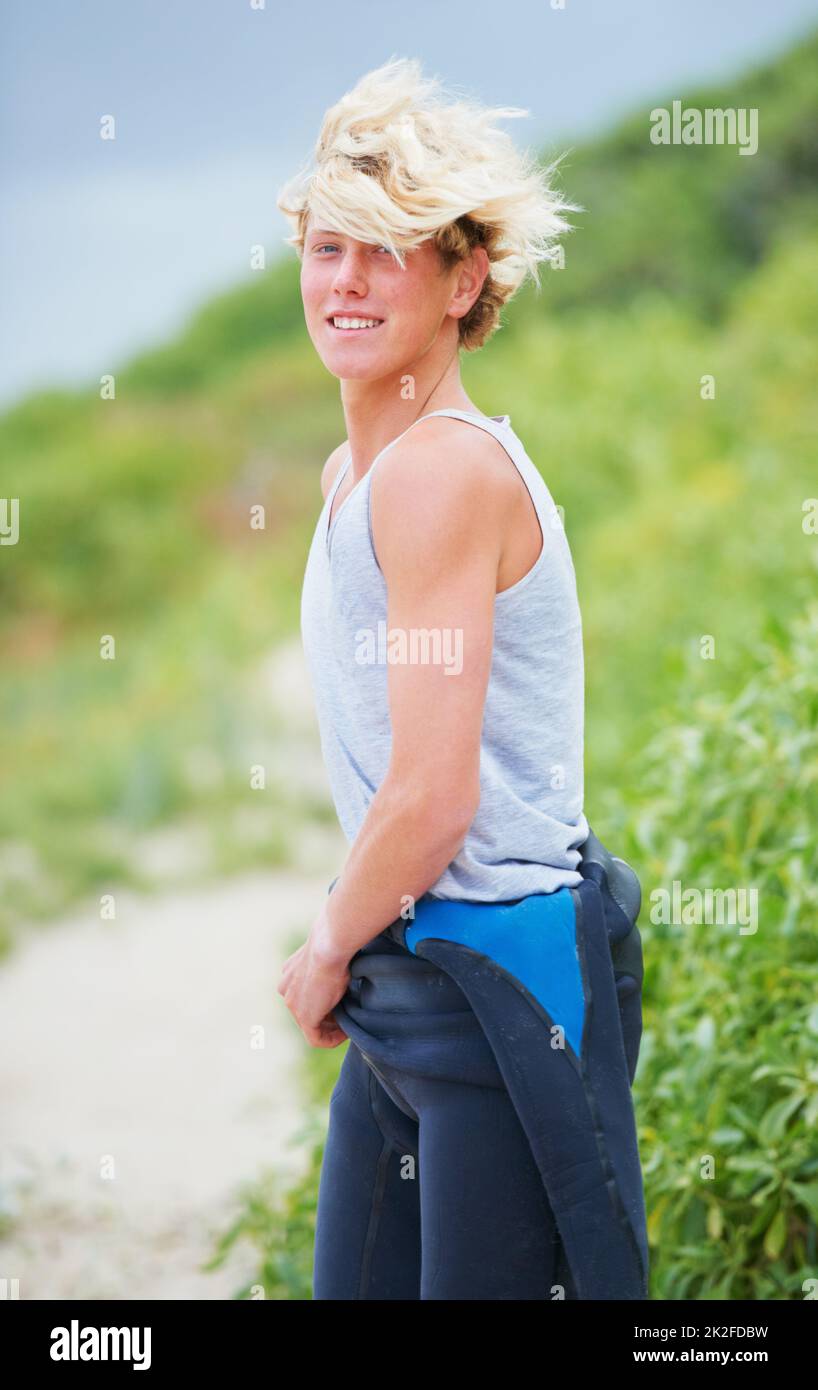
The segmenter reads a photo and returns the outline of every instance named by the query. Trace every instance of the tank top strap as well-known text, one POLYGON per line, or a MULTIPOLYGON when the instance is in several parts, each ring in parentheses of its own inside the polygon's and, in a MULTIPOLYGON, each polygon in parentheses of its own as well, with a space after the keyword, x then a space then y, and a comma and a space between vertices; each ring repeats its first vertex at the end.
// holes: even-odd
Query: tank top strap
POLYGON ((490 417, 477 416, 457 408, 443 408, 430 413, 437 415, 446 415, 461 419, 483 429, 494 436, 508 454, 521 476, 534 506, 544 538, 546 534, 546 526, 553 527, 554 504, 543 478, 529 457, 510 424, 510 416, 490 417))
POLYGON ((447 416, 458 418, 483 428, 500 439, 502 435, 510 426, 510 415, 490 417, 479 416, 463 410, 451 407, 453 408, 443 408, 433 411, 429 415, 420 417, 422 419, 434 416, 447 416))
POLYGON ((438 416, 449 416, 462 419, 468 422, 481 426, 495 435, 502 444, 502 434, 510 426, 510 415, 495 417, 483 417, 455 408, 451 407, 438 409, 419 416, 397 436, 380 450, 367 473, 371 475, 375 466, 386 453, 417 425, 425 420, 438 416))

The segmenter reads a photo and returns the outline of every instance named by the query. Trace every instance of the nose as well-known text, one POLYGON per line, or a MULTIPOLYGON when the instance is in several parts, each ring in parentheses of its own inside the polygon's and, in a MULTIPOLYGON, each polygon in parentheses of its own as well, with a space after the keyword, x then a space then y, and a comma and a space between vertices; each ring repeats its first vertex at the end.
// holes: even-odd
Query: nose
POLYGON ((333 290, 340 294, 354 293, 363 296, 366 292, 363 257, 356 250, 347 248, 340 257, 333 281, 333 290))

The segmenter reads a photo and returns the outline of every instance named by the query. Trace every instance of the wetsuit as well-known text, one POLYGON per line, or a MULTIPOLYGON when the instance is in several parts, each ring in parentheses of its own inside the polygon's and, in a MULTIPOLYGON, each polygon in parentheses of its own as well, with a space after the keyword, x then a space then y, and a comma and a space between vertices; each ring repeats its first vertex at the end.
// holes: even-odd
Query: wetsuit
POLYGON ((592 831, 582 849, 581 884, 509 902, 475 903, 422 897, 411 920, 397 920, 351 958, 349 988, 333 1014, 351 1040, 333 1095, 319 1194, 313 1293, 317 1299, 645 1299, 648 1295, 648 1256, 643 1188, 631 1092, 641 1040, 642 950, 637 924, 641 895, 634 871, 607 852, 592 831))

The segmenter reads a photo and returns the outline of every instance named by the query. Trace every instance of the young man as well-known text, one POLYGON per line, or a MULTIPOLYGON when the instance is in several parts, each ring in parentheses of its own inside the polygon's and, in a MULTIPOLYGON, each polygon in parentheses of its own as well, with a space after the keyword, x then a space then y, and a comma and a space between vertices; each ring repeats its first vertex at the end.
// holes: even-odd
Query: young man
MULTIPOLYGON (((329 1048, 352 1038, 335 1091, 321 1181, 315 1261, 315 1298, 551 1298, 568 1284, 571 1296, 641 1297, 632 1249, 613 1251, 602 1284, 561 1264, 560 1235, 576 1218, 550 1204, 564 1157, 532 1152, 526 1077, 509 1078, 526 1050, 504 1060, 495 1037, 533 1018, 539 1032, 523 1065, 541 1069, 544 1022, 567 1032, 571 1058, 581 1054, 584 998, 577 963, 580 858, 590 830, 583 811, 583 660, 581 625, 571 553, 549 491, 506 417, 480 414, 460 383, 459 351, 479 349, 498 327, 500 307, 553 251, 567 205, 491 121, 518 111, 487 111, 464 102, 445 103, 414 62, 398 60, 370 74, 327 113, 316 150, 316 168, 278 202, 294 222, 307 330, 325 367, 339 379, 348 438, 327 460, 322 477, 324 504, 312 543, 302 596, 302 626, 333 797, 352 851, 304 945, 284 964, 279 990, 310 1043, 329 1048), (463 972, 490 960, 494 995, 483 1004, 463 972), (534 941, 535 974, 518 954, 526 938, 534 941), (495 990, 518 985, 503 1004, 495 990)), ((601 1226, 618 1222, 602 1173, 585 1194, 597 1251, 601 1226)), ((599 1147, 599 1125, 590 1121, 577 1142, 599 1147)), ((617 1083, 630 1099, 621 1046, 617 1083)))

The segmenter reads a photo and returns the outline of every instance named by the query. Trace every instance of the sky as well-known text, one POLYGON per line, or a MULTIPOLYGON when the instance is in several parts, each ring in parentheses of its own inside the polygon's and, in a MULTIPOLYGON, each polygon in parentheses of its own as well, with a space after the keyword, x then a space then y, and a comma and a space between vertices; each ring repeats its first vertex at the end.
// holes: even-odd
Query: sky
POLYGON ((585 0, 521 0, 505 7, 493 0, 413 0, 410 6, 372 0, 301 3, 260 0, 0 0, 0 172, 5 196, 0 231, 0 406, 42 387, 84 385, 124 363, 136 352, 172 338, 206 299, 249 278, 251 247, 263 245, 269 260, 294 253, 283 244, 290 230, 275 204, 279 187, 309 159, 325 111, 364 74, 394 56, 417 57, 425 72, 484 104, 524 107, 530 116, 502 123, 519 145, 556 154, 606 128, 636 107, 685 99, 700 83, 730 79, 756 63, 769 61, 818 25, 818 0, 585 0), (116 139, 100 139, 100 122, 114 116, 116 139))

